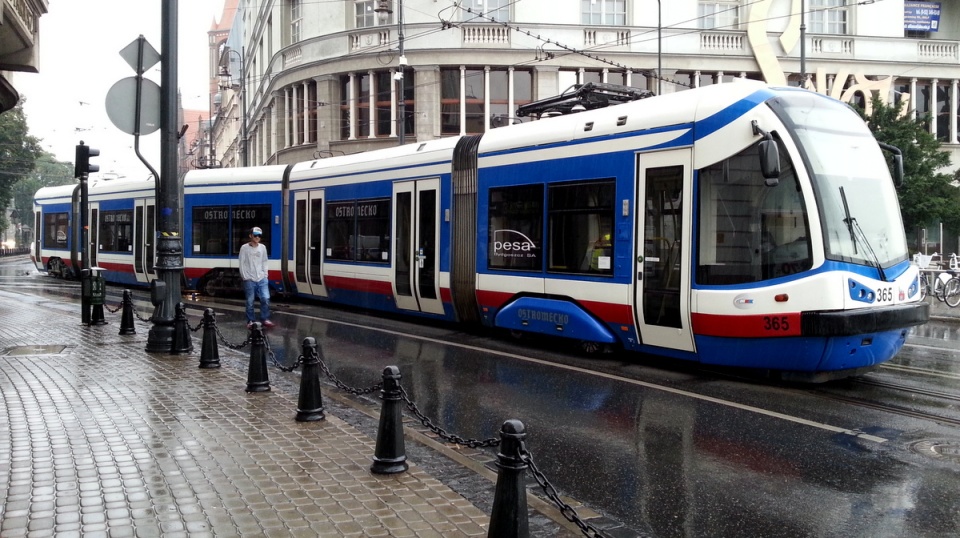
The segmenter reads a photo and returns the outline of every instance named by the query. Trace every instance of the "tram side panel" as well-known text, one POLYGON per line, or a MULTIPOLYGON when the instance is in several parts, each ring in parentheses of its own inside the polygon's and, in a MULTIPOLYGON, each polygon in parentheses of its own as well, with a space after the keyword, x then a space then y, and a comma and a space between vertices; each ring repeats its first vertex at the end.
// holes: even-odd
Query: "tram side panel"
POLYGON ((269 248, 268 278, 273 292, 284 291, 281 269, 282 233, 282 205, 279 184, 270 184, 266 186, 234 185, 193 186, 185 197, 184 218, 184 277, 188 287, 212 296, 238 293, 243 289, 238 267, 239 248, 247 242, 250 228, 258 227, 262 228, 262 243, 269 248))
POLYGON ((479 157, 477 236, 477 295, 482 323, 489 326, 560 337, 595 344, 629 344, 634 327, 630 298, 633 264, 633 152, 629 142, 607 140, 592 143, 551 145, 484 154, 479 157))

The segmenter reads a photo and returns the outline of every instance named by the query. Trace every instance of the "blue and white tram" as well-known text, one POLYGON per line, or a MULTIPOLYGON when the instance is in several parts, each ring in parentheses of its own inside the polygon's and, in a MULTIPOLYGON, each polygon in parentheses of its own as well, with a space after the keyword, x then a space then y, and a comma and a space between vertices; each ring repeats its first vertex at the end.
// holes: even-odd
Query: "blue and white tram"
POLYGON ((212 289, 231 272, 244 229, 257 224, 269 235, 274 287, 309 298, 577 340, 587 348, 613 346, 704 363, 762 369, 811 378, 848 375, 891 359, 903 344, 908 329, 929 319, 928 305, 920 300, 917 269, 909 260, 894 184, 880 148, 860 117, 843 103, 815 93, 746 82, 711 86, 494 130, 481 135, 432 140, 393 148, 284 166, 188 172, 185 182, 184 247, 187 284, 212 289))

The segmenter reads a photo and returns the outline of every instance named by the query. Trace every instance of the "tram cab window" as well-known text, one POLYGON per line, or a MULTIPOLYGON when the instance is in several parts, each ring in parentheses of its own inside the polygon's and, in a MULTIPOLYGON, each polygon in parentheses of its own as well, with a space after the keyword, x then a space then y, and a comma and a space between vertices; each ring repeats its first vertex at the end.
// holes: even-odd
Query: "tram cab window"
POLYGON ((807 211, 794 168, 781 143, 780 148, 781 175, 777 186, 766 186, 759 168, 758 145, 754 144, 738 154, 700 170, 698 205, 697 283, 707 285, 724 285, 754 282, 785 276, 810 269, 813 265, 807 211))

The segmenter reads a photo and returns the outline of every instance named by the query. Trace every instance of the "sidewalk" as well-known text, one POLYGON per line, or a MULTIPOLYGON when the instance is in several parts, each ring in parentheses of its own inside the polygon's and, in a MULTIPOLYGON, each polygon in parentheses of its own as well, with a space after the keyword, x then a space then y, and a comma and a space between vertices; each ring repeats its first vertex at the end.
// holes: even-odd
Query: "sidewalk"
MULTIPOLYGON (((246 393, 246 370, 240 368, 198 369, 199 338, 191 355, 146 354, 147 331, 138 326, 136 335, 118 336, 118 323, 88 327, 81 325, 79 304, 0 291, 0 537, 37 536, 378 536, 413 537, 486 536, 490 515, 429 474, 408 452, 409 471, 393 475, 374 475, 370 471, 376 440, 338 416, 338 410, 328 408, 325 421, 296 423, 297 393, 288 386, 265 393, 246 393)), ((240 361, 239 353, 220 347, 221 360, 240 361)))

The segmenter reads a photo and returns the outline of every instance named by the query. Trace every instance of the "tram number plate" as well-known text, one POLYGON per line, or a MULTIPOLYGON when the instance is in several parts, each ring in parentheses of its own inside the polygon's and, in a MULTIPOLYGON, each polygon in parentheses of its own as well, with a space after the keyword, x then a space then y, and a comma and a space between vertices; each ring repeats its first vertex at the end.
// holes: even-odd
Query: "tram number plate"
POLYGON ((894 301, 894 292, 892 287, 884 287, 886 288, 881 288, 876 291, 876 303, 888 303, 894 301))
POLYGON ((790 336, 801 335, 801 330, 800 315, 796 313, 791 314, 773 314, 760 316, 759 322, 760 333, 764 335, 790 336))
POLYGON ((779 316, 775 315, 770 316, 763 316, 762 323, 764 331, 771 332, 789 332, 791 321, 788 316, 784 315, 779 316))

